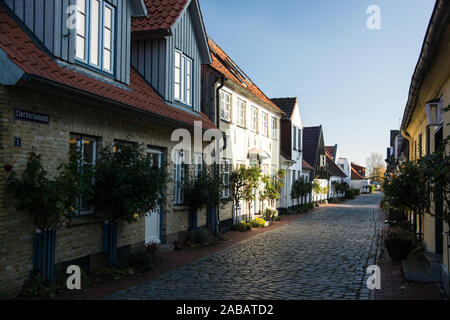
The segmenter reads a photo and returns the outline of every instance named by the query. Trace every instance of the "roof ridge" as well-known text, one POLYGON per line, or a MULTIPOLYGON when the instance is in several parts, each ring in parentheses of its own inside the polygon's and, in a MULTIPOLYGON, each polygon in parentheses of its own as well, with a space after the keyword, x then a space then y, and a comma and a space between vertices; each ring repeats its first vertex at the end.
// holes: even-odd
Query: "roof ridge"
POLYGON ((258 99, 262 102, 267 104, 276 110, 284 114, 286 113, 278 107, 274 102, 270 100, 267 96, 259 87, 239 66, 222 48, 222 47, 209 36, 208 37, 208 41, 210 49, 214 57, 220 65, 215 64, 214 58, 211 67, 215 69, 231 80, 236 82, 234 79, 238 80, 242 87, 246 90, 254 95, 258 99), (226 64, 231 64, 233 68, 237 69, 238 72, 241 73, 244 78, 244 82, 243 85, 241 79, 231 71, 229 67, 226 66, 226 64), (221 70, 221 66, 225 69, 226 70, 221 70), (227 76, 226 72, 231 73, 227 76), (225 59, 229 59, 228 63, 225 59), (222 63, 221 61, 226 62, 222 63))

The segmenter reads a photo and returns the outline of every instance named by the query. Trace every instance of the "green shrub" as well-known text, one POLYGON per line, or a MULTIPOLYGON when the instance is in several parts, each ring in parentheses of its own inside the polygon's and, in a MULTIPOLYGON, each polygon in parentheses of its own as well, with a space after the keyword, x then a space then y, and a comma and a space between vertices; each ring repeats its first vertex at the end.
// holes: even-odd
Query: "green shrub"
POLYGON ((278 215, 278 211, 273 209, 267 208, 264 212, 263 216, 266 221, 270 221, 273 222, 274 220, 278 215))
POLYGON ((233 225, 232 228, 234 230, 236 230, 242 232, 248 231, 252 229, 251 223, 247 223, 243 221, 242 221, 238 223, 233 225))
POLYGON ((265 225, 266 221, 262 218, 255 218, 250 222, 252 227, 260 228, 261 227, 265 227, 265 225))
POLYGON ((359 196, 361 194, 361 190, 359 189, 353 189, 355 193, 356 196, 359 196))
POLYGON ((345 198, 348 199, 354 199, 356 195, 355 189, 349 189, 346 191, 345 198))
POLYGON ((134 269, 139 272, 144 272, 152 269, 156 261, 159 256, 159 244, 155 243, 149 243, 142 248, 131 253, 128 257, 125 267, 130 267, 134 269))
POLYGON ((202 228, 197 230, 196 229, 195 236, 195 242, 199 243, 203 243, 208 242, 209 238, 210 240, 210 235, 208 231, 208 230, 202 228))
POLYGON ((374 193, 375 189, 375 185, 371 185, 369 189, 369 193, 374 193))

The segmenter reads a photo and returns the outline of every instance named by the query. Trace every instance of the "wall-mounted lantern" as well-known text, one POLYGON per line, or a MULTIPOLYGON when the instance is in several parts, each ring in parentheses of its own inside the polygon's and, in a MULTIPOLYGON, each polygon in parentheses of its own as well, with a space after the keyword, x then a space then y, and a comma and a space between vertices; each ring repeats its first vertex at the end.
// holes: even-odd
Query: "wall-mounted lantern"
POLYGON ((438 99, 434 99, 427 102, 426 102, 425 106, 428 120, 428 124, 431 126, 439 126, 442 120, 442 102, 440 98, 438 99))

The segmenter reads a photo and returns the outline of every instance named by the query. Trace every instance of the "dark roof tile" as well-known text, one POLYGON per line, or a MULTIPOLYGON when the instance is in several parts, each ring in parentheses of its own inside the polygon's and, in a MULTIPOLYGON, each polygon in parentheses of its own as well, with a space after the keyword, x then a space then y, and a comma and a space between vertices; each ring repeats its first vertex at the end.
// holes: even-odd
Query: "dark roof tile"
POLYGON ((285 112, 286 115, 282 118, 285 119, 290 119, 293 113, 295 106, 297 102, 297 98, 293 97, 295 98, 272 98, 271 101, 277 105, 281 110, 285 112))
POLYGON ((307 163, 308 163, 314 166, 316 162, 315 158, 317 153, 317 149, 319 144, 320 132, 321 128, 322 127, 319 126, 315 127, 304 127, 303 132, 303 157, 307 163))

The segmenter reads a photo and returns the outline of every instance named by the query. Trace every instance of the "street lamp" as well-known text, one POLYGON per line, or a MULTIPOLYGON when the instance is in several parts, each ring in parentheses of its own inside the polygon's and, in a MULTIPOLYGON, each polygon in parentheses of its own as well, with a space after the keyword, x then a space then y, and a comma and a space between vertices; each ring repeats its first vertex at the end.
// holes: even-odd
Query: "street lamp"
POLYGON ((426 112, 428 120, 428 124, 431 126, 439 126, 442 120, 442 102, 440 98, 438 99, 433 99, 425 103, 426 112))

